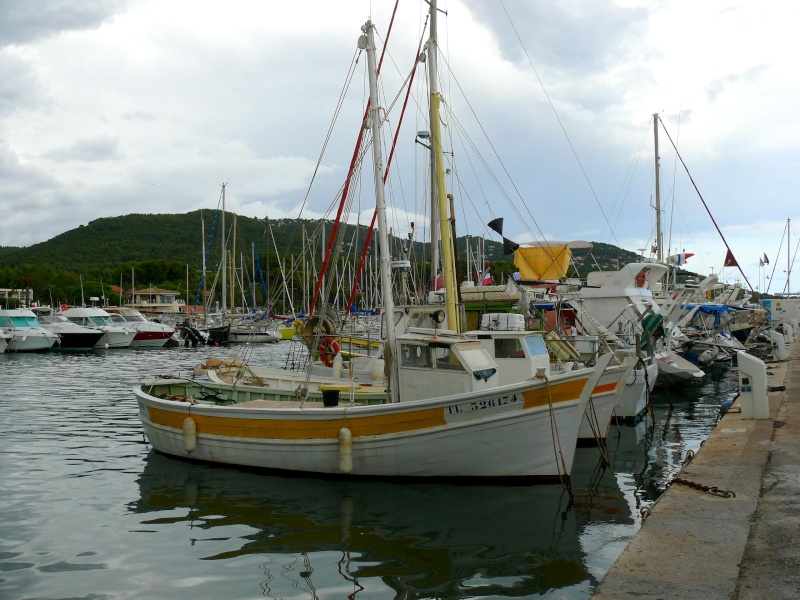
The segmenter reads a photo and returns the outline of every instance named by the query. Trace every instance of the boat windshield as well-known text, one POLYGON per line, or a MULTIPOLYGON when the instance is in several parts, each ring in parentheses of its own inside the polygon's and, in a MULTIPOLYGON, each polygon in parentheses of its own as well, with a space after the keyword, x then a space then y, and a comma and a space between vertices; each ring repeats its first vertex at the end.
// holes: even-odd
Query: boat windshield
POLYGON ((10 317, 0 317, 0 326, 20 328, 29 327, 39 327, 39 322, 35 317, 17 316, 12 316, 10 317))
POLYGON ((100 315, 90 317, 93 324, 101 326, 113 326, 115 325, 112 319, 108 316, 100 315))

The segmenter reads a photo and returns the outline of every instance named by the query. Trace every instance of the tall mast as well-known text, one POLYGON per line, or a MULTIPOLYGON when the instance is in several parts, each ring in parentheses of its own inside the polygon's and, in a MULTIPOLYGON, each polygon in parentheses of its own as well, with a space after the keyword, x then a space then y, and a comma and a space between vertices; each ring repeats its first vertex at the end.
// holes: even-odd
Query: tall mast
MULTIPOLYGON (((204 219, 201 215, 201 229, 202 245, 201 249, 202 259, 202 272, 201 276, 202 280, 202 303, 204 308, 203 313, 203 323, 207 323, 207 316, 208 310, 206 292, 206 246, 204 222, 204 219)), ((196 310, 197 308, 197 302, 196 304, 196 310)))
POLYGON ((791 291, 790 283, 791 265, 790 246, 791 248, 790 239, 790 223, 791 219, 789 218, 787 221, 787 287, 787 298, 791 291))
POLYGON ((227 314, 227 264, 226 245, 225 204, 225 194, 226 184, 222 183, 222 205, 221 228, 221 247, 222 253, 220 266, 222 275, 221 281, 222 285, 222 298, 221 309, 223 316, 227 314))
POLYGON ((235 262, 237 224, 237 215, 234 214, 233 230, 232 249, 230 256, 229 266, 230 272, 230 306, 232 312, 237 312, 235 309, 235 287, 236 279, 235 275, 236 271, 235 262))
POLYGON ((389 245, 383 177, 383 165, 380 132, 380 110, 377 83, 377 69, 374 38, 374 27, 371 21, 367 21, 361 30, 367 34, 359 39, 360 48, 366 46, 368 66, 370 98, 369 115, 365 125, 370 127, 372 135, 373 167, 380 254, 380 266, 383 312, 386 320, 387 340, 384 346, 384 358, 389 378, 389 393, 393 402, 398 400, 398 375, 393 358, 396 347, 396 335, 394 327, 394 306, 391 283, 391 259, 389 245))
POLYGON ((449 328, 457 332, 461 331, 458 312, 456 306, 457 295, 454 264, 455 264, 451 225, 448 214, 448 202, 446 193, 439 107, 441 98, 438 90, 437 55, 438 50, 437 27, 437 0, 430 0, 430 31, 431 35, 428 44, 428 56, 430 83, 430 105, 431 147, 434 158, 434 172, 432 178, 436 185, 438 205, 439 229, 442 246, 442 257, 445 288, 445 309, 449 328))
POLYGON ((663 262, 662 232, 661 215, 660 186, 660 167, 658 137, 658 115, 656 112, 653 117, 655 152, 655 199, 656 221, 656 238, 657 260, 660 264, 663 262))

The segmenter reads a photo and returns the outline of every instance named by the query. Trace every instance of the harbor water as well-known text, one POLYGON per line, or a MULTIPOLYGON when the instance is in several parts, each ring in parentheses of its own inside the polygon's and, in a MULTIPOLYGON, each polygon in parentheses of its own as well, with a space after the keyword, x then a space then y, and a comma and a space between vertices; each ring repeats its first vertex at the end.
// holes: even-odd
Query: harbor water
MULTIPOLYGON (((720 403, 735 394, 737 381, 734 367, 715 369, 690 389, 653 394, 651 416, 637 424, 612 425, 605 461, 598 448, 578 448, 569 492, 563 485, 463 485, 439 483, 406 483, 291 477, 173 459, 153 451, 144 439, 131 384, 136 378, 157 374, 188 374, 192 366, 210 356, 232 357, 237 349, 201 347, 34 354, 0 354, 0 599, 89 599, 388 598, 587 598, 641 525, 641 509, 658 499, 690 450, 696 451, 717 423, 720 403)), ((254 347, 250 360, 277 366, 283 364, 289 343, 254 347)))

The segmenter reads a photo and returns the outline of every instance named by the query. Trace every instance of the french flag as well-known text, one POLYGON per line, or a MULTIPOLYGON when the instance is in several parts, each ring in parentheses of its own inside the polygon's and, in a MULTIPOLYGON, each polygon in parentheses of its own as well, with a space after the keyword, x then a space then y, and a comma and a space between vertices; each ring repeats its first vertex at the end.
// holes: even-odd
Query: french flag
POLYGON ((482 283, 481 281, 481 286, 485 286, 492 285, 493 283, 492 277, 490 273, 490 270, 487 268, 483 276, 482 283))

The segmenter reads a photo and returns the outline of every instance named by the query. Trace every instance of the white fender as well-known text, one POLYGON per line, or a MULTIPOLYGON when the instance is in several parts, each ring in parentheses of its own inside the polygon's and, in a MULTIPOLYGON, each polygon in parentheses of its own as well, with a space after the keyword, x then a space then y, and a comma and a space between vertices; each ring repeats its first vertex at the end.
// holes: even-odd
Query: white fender
POLYGON ((341 473, 347 474, 351 472, 353 467, 352 446, 352 436, 351 431, 347 428, 342 428, 339 432, 339 469, 341 473))
POLYGON ((188 453, 190 453, 196 449, 197 439, 197 432, 196 421, 191 417, 187 417, 183 423, 183 438, 184 450, 188 453))

